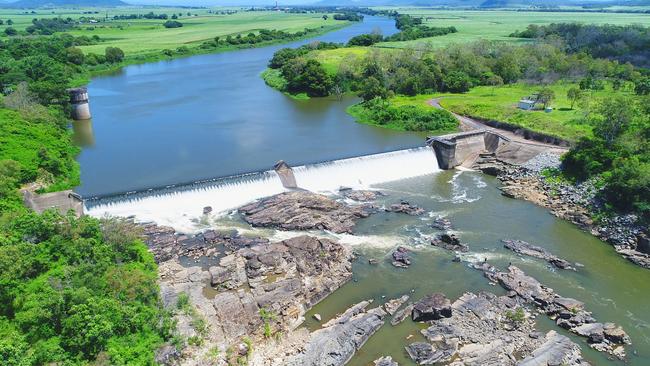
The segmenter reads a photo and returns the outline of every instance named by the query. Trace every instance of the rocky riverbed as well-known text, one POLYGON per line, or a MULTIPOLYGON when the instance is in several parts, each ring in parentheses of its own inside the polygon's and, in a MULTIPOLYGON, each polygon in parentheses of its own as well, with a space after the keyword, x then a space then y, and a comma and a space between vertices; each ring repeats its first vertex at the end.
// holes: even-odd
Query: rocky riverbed
POLYGON ((593 217, 602 205, 598 200, 596 195, 598 190, 594 183, 589 181, 578 184, 573 184, 545 177, 543 171, 548 168, 558 168, 560 164, 559 156, 552 153, 542 153, 522 165, 515 165, 504 162, 489 154, 482 154, 475 164, 475 168, 487 174, 496 176, 502 183, 501 190, 503 195, 513 198, 527 200, 544 207, 548 208, 553 215, 571 222, 601 239, 613 245, 618 253, 634 263, 650 269, 650 235, 647 227, 641 225, 637 216, 633 215, 622 215, 601 218, 596 221, 593 217))
MULTIPOLYGON (((387 216, 401 214, 401 219, 412 216, 421 222, 422 210, 406 201, 398 201, 398 209, 377 209, 374 200, 385 196, 369 191, 356 193, 347 190, 338 198, 299 191, 269 197, 243 207, 237 213, 250 225, 294 231, 292 238, 278 241, 242 235, 236 231, 221 232, 210 230, 194 235, 178 234, 172 229, 151 224, 143 225, 147 243, 159 265, 160 285, 164 305, 173 313, 182 347, 169 344, 158 350, 157 359, 161 364, 172 365, 236 364, 242 362, 259 366, 294 365, 345 365, 383 327, 411 327, 423 323, 418 339, 395 339, 404 346, 403 353, 417 364, 478 365, 586 365, 580 347, 566 336, 555 331, 539 332, 535 319, 540 313, 553 319, 558 327, 583 337, 593 349, 621 359, 626 358, 625 345, 631 341, 621 326, 597 321, 579 300, 563 297, 513 266, 502 272, 486 262, 471 265, 481 270, 492 284, 499 284, 509 292, 504 297, 485 291, 467 292, 453 299, 437 292, 415 298, 410 294, 346 304, 347 310, 335 316, 312 315, 319 326, 301 327, 307 311, 353 278, 352 266, 355 256, 351 248, 333 240, 294 233, 301 230, 353 233, 359 220, 382 210, 387 216)), ((471 248, 448 230, 452 228, 451 220, 431 215, 429 225, 443 231, 431 239, 431 244, 451 251, 467 253, 471 248)), ((516 253, 542 259, 559 268, 572 268, 572 264, 535 245, 515 240, 507 240, 505 246, 516 253)), ((408 267, 415 252, 405 243, 386 252, 395 266, 408 267)), ((396 365, 391 357, 376 358, 377 365, 396 365)), ((412 270, 395 270, 405 274, 412 270)))
POLYGON ((226 362, 249 357, 248 343, 261 341, 292 330, 302 323, 307 310, 352 278, 351 263, 353 256, 350 248, 327 239, 321 239, 309 236, 301 236, 278 242, 271 242, 265 239, 241 237, 237 235, 227 236, 210 231, 191 237, 174 233, 172 229, 147 224, 146 231, 147 242, 159 263, 160 288, 164 305, 175 312, 179 336, 186 341, 186 348, 166 363, 194 365, 209 362, 211 352, 229 356, 220 360, 226 362), (216 259, 214 265, 204 268, 197 266, 181 266, 178 253, 185 255, 192 253, 197 256, 211 256, 216 259))

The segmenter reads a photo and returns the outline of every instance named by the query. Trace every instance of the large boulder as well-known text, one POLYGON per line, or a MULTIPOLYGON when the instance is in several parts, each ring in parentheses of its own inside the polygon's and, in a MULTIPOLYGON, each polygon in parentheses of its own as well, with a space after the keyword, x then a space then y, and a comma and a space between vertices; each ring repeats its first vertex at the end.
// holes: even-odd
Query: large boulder
POLYGON ((437 320, 443 318, 448 318, 452 316, 452 312, 451 303, 444 294, 438 293, 434 293, 423 298, 414 304, 412 312, 412 321, 424 321, 437 320))
POLYGON ((371 215, 366 206, 349 206, 322 195, 304 191, 294 191, 280 194, 262 199, 240 208, 239 212, 243 215, 243 219, 254 227, 272 227, 287 230, 327 230, 337 233, 352 233, 357 220, 371 215))

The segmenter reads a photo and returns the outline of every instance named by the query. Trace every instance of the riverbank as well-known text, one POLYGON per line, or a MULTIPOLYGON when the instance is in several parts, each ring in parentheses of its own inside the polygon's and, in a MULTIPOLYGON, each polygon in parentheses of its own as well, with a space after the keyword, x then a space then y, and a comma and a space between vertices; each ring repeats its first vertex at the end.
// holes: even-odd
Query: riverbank
POLYGON ((346 23, 322 26, 315 31, 308 33, 303 36, 290 39, 281 39, 262 42, 254 44, 232 45, 221 45, 217 47, 204 48, 200 46, 190 47, 183 44, 179 44, 177 49, 173 50, 160 50, 134 55, 126 54, 124 60, 116 64, 105 64, 93 69, 89 69, 78 77, 73 82, 73 86, 80 86, 88 84, 93 77, 108 75, 115 73, 128 66, 163 61, 167 61, 199 55, 211 54, 215 54, 245 49, 258 48, 301 41, 307 39, 320 36, 352 25, 355 22, 348 22, 346 23))
POLYGON ((602 189, 594 179, 577 185, 559 178, 551 173, 560 167, 559 155, 552 153, 543 153, 521 166, 509 164, 488 155, 481 157, 474 167, 485 173, 496 176, 502 183, 501 190, 503 195, 513 198, 526 200, 546 208, 555 216, 570 222, 613 246, 617 253, 639 266, 650 269, 650 244, 648 228, 641 223, 639 217, 633 214, 621 215, 603 212, 603 203, 598 198, 598 192, 602 189))

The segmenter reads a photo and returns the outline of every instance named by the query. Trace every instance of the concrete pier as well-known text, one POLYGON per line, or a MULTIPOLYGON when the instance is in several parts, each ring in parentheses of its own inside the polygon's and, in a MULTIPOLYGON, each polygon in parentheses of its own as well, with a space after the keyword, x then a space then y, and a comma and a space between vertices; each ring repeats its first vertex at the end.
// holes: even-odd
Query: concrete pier
POLYGON ((87 89, 88 88, 82 87, 78 88, 74 88, 68 89, 72 109, 71 114, 72 119, 77 120, 87 120, 91 119, 91 115, 89 107, 89 101, 87 89))
POLYGON ((434 149, 437 159, 439 167, 444 170, 451 169, 460 165, 471 165, 481 152, 495 152, 500 148, 510 142, 510 139, 492 131, 486 129, 431 137, 427 138, 427 143, 434 149))
POLYGON ((283 187, 290 189, 294 189, 298 187, 296 181, 292 168, 288 164, 282 160, 280 160, 274 165, 274 169, 279 176, 283 187))

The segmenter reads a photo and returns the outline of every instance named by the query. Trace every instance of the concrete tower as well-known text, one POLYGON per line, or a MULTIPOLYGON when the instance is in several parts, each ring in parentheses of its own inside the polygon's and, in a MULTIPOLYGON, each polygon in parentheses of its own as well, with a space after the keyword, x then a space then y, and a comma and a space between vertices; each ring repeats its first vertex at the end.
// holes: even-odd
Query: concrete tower
POLYGON ((70 101, 72 106, 72 110, 71 117, 75 120, 87 120, 91 119, 91 116, 89 106, 89 102, 87 88, 83 87, 78 88, 73 88, 68 90, 70 97, 70 101))

